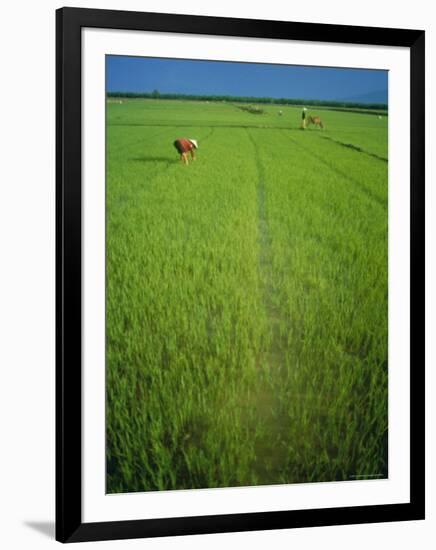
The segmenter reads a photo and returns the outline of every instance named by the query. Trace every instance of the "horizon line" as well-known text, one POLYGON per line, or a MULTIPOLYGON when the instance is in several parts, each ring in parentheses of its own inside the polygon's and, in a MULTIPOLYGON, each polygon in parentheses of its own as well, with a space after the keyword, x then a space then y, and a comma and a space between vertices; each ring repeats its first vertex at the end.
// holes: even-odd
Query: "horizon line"
POLYGON ((177 92, 161 92, 157 90, 147 91, 139 91, 112 90, 110 91, 106 91, 106 95, 116 94, 126 96, 151 96, 156 95, 150 99, 166 98, 164 96, 179 96, 197 98, 235 98, 251 100, 272 100, 273 102, 286 101, 292 101, 304 103, 315 102, 332 103, 349 104, 372 105, 382 105, 388 108, 388 103, 381 101, 369 101, 366 103, 358 100, 348 99, 321 99, 313 98, 291 97, 257 96, 230 94, 193 93, 177 92))

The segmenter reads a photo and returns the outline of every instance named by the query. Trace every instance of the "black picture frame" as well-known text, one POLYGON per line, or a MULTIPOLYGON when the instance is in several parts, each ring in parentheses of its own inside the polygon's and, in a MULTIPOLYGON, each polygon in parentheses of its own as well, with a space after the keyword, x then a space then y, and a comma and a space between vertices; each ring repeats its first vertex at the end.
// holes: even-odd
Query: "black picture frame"
POLYGON ((425 91, 424 68, 425 31, 413 30, 270 21, 70 8, 61 8, 56 12, 56 178, 57 184, 56 305, 56 357, 57 369, 56 392, 56 540, 63 542, 88 541, 274 529, 423 519, 425 514, 424 467, 424 188, 425 91), (410 430, 410 503, 222 515, 82 523, 82 431, 81 427, 82 297, 82 260, 81 117, 81 56, 82 46, 81 31, 83 27, 94 28, 135 30, 338 43, 396 46, 409 48, 411 58, 410 103, 411 147, 410 151, 411 279, 410 430))

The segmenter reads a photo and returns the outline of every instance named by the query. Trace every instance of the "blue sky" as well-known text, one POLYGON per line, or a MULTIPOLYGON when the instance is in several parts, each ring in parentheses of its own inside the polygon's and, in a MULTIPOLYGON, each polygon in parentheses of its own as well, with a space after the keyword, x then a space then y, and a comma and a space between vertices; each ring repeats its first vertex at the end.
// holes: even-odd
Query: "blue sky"
POLYGON ((107 91, 138 92, 150 92, 156 89, 163 93, 206 94, 269 97, 278 97, 332 100, 355 99, 365 97, 372 101, 387 101, 388 73, 383 71, 356 69, 346 69, 262 64, 165 59, 117 56, 107 56, 107 91))

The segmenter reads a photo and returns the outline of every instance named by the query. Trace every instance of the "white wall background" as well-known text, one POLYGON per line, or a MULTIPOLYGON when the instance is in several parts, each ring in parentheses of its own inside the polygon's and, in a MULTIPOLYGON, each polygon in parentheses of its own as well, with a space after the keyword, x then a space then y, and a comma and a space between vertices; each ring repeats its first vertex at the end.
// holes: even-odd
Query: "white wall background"
MULTIPOLYGON (((1 71, 0 98, 0 259, 0 513, 0 545, 7 550, 26 548, 40 550, 54 547, 54 329, 54 302, 55 133, 55 9, 64 3, 53 0, 29 1, 3 4, 0 40, 1 71)), ((431 186, 432 174, 430 125, 436 122, 430 99, 433 90, 435 45, 433 39, 436 22, 431 3, 426 0, 392 3, 373 0, 356 3, 343 0, 309 0, 297 3, 274 0, 235 3, 231 0, 192 0, 183 6, 175 0, 161 0, 157 2, 109 0, 102 2, 78 0, 69 5, 86 7, 316 22, 425 29, 427 33, 427 259, 427 342, 428 465, 435 462, 435 406, 430 398, 436 390, 436 378, 430 369, 436 360, 436 351, 431 339, 435 334, 436 297, 429 283, 435 276, 435 223, 429 217, 435 206, 435 194, 431 186)), ((416 522, 215 535, 100 543, 109 549, 132 548, 169 549, 238 548, 245 545, 256 548, 354 549, 383 548, 387 545, 398 550, 414 547, 426 550, 434 547, 436 534, 435 474, 428 468, 428 512, 426 522, 416 522)))

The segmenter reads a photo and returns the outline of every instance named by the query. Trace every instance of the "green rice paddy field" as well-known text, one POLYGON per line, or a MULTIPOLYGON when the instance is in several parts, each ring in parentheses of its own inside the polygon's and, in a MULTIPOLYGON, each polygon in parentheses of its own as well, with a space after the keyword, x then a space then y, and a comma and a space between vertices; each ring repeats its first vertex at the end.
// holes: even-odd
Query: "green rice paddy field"
POLYGON ((387 476, 387 116, 315 109, 308 112, 322 117, 326 129, 299 130, 301 108, 266 106, 264 114, 253 114, 229 103, 129 100, 118 103, 107 101, 106 259, 107 417, 107 492, 123 492, 368 479, 387 476), (182 166, 172 143, 178 136, 198 139, 197 161, 182 166))

